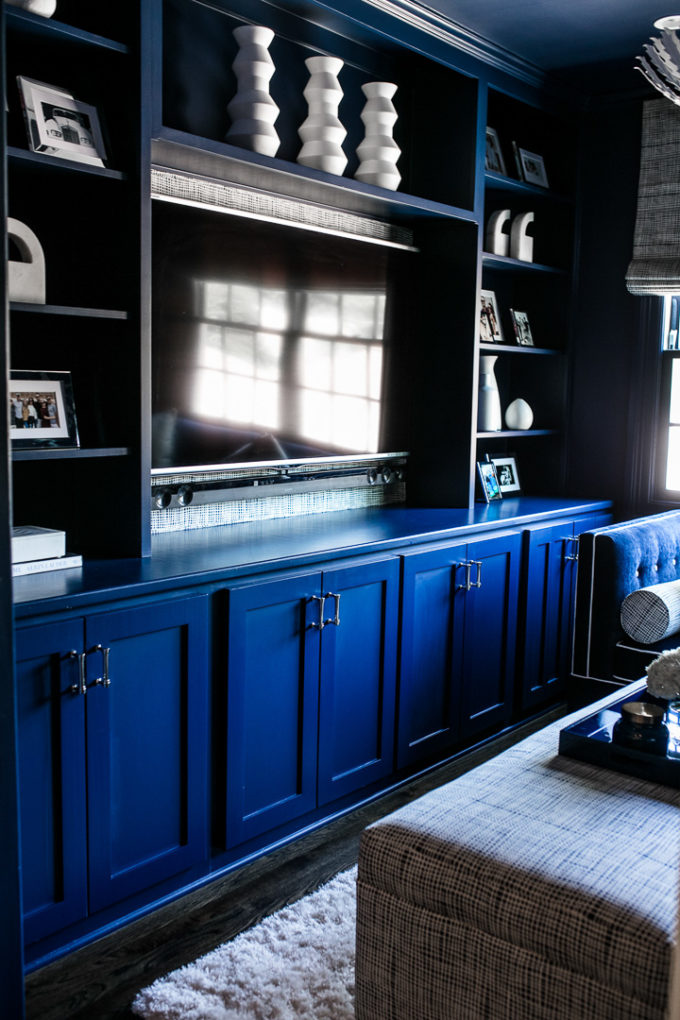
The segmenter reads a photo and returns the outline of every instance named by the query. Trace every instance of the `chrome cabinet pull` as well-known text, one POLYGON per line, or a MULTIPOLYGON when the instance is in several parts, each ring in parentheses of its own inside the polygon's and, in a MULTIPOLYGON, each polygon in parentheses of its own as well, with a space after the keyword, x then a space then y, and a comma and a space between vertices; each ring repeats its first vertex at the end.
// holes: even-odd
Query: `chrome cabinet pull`
POLYGON ((572 536, 566 538, 565 542, 575 545, 576 551, 572 554, 567 554, 566 552, 564 557, 565 561, 569 561, 578 562, 579 556, 578 557, 579 547, 579 537, 570 537, 572 536))
POLYGON ((103 672, 101 676, 97 677, 94 681, 94 686, 103 686, 107 688, 111 685, 111 680, 109 672, 109 664, 110 648, 98 644, 92 648, 92 652, 100 651, 102 655, 103 665, 103 672))
POLYGON ((471 573, 472 561, 462 561, 456 564, 456 569, 463 567, 466 569, 465 583, 456 585, 456 591, 463 590, 469 592, 472 586, 471 581, 471 573))
POLYGON ((328 592, 323 598, 327 599, 333 598, 334 602, 334 614, 333 618, 328 618, 323 622, 327 625, 340 626, 339 607, 341 594, 333 593, 328 592))
POLYGON ((78 660, 78 679, 77 683, 72 684, 70 688, 72 694, 79 695, 84 695, 87 693, 86 678, 86 652, 79 653, 74 650, 70 650, 68 654, 68 658, 78 660))
POLYGON ((315 596, 311 596, 311 600, 319 603, 319 622, 312 622, 310 626, 315 629, 323 630, 326 624, 324 620, 324 610, 326 595, 320 596, 313 595, 315 596))
POLYGON ((481 588, 482 584, 482 561, 471 561, 471 563, 477 567, 476 576, 476 580, 469 586, 472 587, 481 588))

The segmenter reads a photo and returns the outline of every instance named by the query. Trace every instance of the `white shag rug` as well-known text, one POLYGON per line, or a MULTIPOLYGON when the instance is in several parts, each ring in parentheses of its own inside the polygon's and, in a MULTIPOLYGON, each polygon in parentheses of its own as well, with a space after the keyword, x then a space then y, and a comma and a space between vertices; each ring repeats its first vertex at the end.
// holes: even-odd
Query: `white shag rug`
POLYGON ((259 924, 195 961, 163 977, 138 993, 132 1005, 132 1012, 148 1020, 354 1020, 354 973, 356 894, 356 867, 339 874, 314 892, 265 919, 259 924))

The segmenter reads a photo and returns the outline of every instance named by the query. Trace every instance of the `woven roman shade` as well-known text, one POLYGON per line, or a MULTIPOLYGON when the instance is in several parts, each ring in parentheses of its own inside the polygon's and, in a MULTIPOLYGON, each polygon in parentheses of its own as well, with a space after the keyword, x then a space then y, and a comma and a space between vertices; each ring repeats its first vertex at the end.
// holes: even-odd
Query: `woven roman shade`
POLYGON ((626 284, 629 291, 636 295, 654 295, 677 294, 680 290, 680 108, 666 99, 646 100, 643 106, 640 173, 632 258, 626 274, 626 284))

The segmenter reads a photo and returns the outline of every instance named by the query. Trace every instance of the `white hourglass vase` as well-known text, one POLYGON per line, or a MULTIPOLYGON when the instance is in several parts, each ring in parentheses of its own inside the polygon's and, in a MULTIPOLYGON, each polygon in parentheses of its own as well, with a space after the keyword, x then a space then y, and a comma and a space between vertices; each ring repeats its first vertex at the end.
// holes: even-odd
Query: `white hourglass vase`
POLYGON ((19 7, 37 15, 49 18, 54 14, 57 6, 57 0, 6 0, 10 5, 19 7))
POLYGON ((500 399, 497 382, 494 372, 494 366, 498 356, 480 356, 480 369, 478 403, 478 431, 483 432, 500 431, 502 427, 502 421, 500 399))
POLYGON ((298 130, 303 145, 297 157, 297 163, 337 175, 342 175, 347 163, 347 158, 341 145, 347 133, 338 117, 338 109, 343 93, 337 78, 344 64, 341 59, 324 56, 314 56, 304 60, 310 76, 303 93, 308 105, 308 115, 298 130))
POLYGON ((397 89, 395 84, 387 82, 370 82, 361 87, 366 99, 361 116, 365 129, 365 137, 356 150, 360 163, 355 175, 357 180, 391 190, 396 190, 402 177, 396 167, 401 151, 392 137, 393 130, 397 119, 397 113, 392 101, 397 89))
POLYGON ((239 50, 232 66, 238 82, 237 92, 227 107, 231 120, 231 125, 225 137, 229 143, 269 156, 275 156, 281 142, 273 126, 279 115, 279 109, 269 93, 269 84, 275 69, 268 48, 274 37, 274 32, 267 27, 254 25, 244 25, 234 29, 233 33, 239 45, 239 50))

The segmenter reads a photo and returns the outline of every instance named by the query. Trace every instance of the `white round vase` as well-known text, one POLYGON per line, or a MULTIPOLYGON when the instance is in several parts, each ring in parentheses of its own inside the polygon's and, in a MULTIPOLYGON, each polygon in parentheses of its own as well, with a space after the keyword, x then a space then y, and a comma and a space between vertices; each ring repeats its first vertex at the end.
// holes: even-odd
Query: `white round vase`
POLYGON ((494 372, 494 366, 497 359, 496 355, 480 356, 480 369, 478 403, 478 431, 483 432, 500 431, 502 427, 502 420, 500 400, 497 382, 494 372))
POLYGON ((505 421, 508 429, 515 430, 526 430, 530 429, 533 422, 533 412, 529 404, 522 398, 517 398, 510 403, 505 413, 505 421))
POLYGON ((278 135, 273 126, 279 115, 279 109, 269 93, 269 84, 275 69, 268 48, 274 37, 274 32, 266 26, 244 25, 234 29, 233 34, 239 45, 239 50, 232 66, 238 82, 237 93, 227 106, 232 123, 225 138, 230 143, 269 156, 274 156, 278 150, 280 142, 278 135))
POLYGON ((34 14, 49 18, 54 14, 57 6, 57 0, 7 0, 8 4, 19 7, 34 14))
POLYGON ((396 190, 402 178, 396 167, 401 151, 392 136, 397 114, 392 101, 397 89, 395 84, 387 82, 370 82, 361 87, 367 101, 360 116, 365 128, 365 137, 356 150, 360 163, 354 177, 361 181, 391 190, 396 190))
POLYGON ((346 136, 346 131, 338 117, 338 109, 343 93, 338 81, 338 76, 343 66, 343 61, 337 58, 322 56, 313 56, 304 61, 311 76, 303 92, 308 105, 308 115, 298 130, 303 145, 297 157, 297 163, 341 176, 348 162, 341 144, 346 136))

